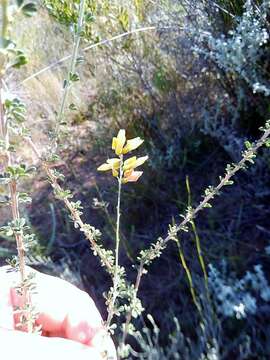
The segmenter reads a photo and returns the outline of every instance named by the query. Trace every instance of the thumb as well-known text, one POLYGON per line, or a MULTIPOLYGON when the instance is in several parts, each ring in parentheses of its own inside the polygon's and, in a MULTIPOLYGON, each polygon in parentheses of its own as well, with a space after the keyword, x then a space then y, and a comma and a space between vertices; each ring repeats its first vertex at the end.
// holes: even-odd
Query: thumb
POLYGON ((66 360, 72 360, 76 359, 85 360, 102 360, 101 355, 94 348, 69 340, 61 338, 49 338, 34 334, 31 334, 13 330, 8 330, 0 329, 1 359, 4 354, 8 360, 16 360, 20 358, 24 358, 30 360, 48 360, 58 358, 63 358, 66 360))

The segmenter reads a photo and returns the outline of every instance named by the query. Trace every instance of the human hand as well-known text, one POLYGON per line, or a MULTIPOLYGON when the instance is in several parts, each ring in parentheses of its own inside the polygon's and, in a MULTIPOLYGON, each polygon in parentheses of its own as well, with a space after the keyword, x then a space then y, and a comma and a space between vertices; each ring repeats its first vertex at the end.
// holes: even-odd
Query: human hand
MULTIPOLYGON (((20 359, 32 360, 37 359, 41 360, 56 359, 56 356, 64 359, 93 360, 102 360, 102 352, 107 351, 107 359, 116 359, 116 353, 114 345, 111 339, 106 333, 102 324, 102 318, 93 301, 88 294, 80 290, 71 284, 59 278, 47 275, 28 268, 28 271, 35 271, 36 294, 33 294, 31 299, 39 314, 35 324, 42 326, 42 332, 41 336, 16 330, 16 326, 19 322, 18 315, 14 314, 14 308, 22 305, 22 298, 16 292, 15 287, 18 282, 18 278, 19 274, 14 272, 7 272, 8 266, 0 267, 0 353, 10 360, 20 359)), ((4 357, 0 355, 1 360, 4 357)))

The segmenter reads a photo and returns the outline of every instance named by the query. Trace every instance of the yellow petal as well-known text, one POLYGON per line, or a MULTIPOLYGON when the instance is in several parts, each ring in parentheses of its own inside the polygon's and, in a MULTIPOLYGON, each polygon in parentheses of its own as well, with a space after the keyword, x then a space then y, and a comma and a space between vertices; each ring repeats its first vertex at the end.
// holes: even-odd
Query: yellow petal
POLYGON ((116 146, 117 138, 115 137, 113 137, 112 142, 112 149, 115 150, 116 146))
POLYGON ((105 164, 100 165, 97 169, 99 171, 104 171, 111 170, 112 166, 109 164, 103 163, 105 164))
POLYGON ((122 182, 124 183, 131 182, 135 182, 140 178, 143 173, 142 171, 132 171, 130 175, 128 176, 123 178, 122 182))
POLYGON ((141 166, 144 162, 148 160, 148 156, 141 157, 137 159, 136 156, 135 156, 128 159, 124 162, 123 170, 125 171, 130 169, 134 169, 139 166, 141 166))
POLYGON ((118 171, 114 169, 112 169, 112 174, 114 177, 118 177, 118 171))
POLYGON ((132 157, 124 161, 124 163, 123 170, 125 171, 133 168, 136 163, 137 157, 135 156, 132 157))
POLYGON ((124 161, 124 165, 128 165, 134 162, 134 160, 135 162, 137 158, 138 157, 134 156, 132 157, 131 157, 127 159, 124 161))
POLYGON ((134 167, 132 168, 135 168, 142 165, 144 162, 148 160, 148 156, 143 156, 145 157, 141 157, 136 160, 136 163, 134 167))
POLYGON ((133 150, 134 150, 140 146, 140 145, 145 141, 140 138, 141 137, 137 137, 129 140, 127 140, 127 143, 123 149, 123 154, 125 154, 133 150))
POLYGON ((107 163, 111 165, 111 168, 118 169, 119 169, 121 161, 119 160, 121 159, 115 158, 111 158, 113 159, 109 159, 108 158, 107 163))
POLYGON ((123 147, 126 141, 125 131, 126 130, 122 129, 120 130, 119 130, 116 141, 115 142, 115 153, 118 155, 122 154, 123 147))

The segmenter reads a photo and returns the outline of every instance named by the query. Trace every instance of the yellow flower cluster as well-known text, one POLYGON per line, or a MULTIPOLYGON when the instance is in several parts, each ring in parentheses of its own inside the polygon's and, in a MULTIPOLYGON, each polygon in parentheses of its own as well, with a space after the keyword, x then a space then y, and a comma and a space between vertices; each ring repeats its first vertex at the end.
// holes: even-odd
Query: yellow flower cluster
POLYGON ((114 137, 112 141, 112 148, 115 152, 115 154, 120 158, 112 158, 107 160, 107 162, 98 167, 97 171, 104 171, 111 170, 114 177, 118 177, 121 170, 122 174, 122 183, 132 182, 136 182, 142 174, 142 171, 135 171, 134 169, 142 165, 148 158, 148 156, 141 157, 137 158, 136 156, 131 157, 124 161, 122 156, 138 148, 142 144, 144 140, 138 137, 128 140, 126 138, 125 130, 121 129, 118 133, 117 137, 114 137))

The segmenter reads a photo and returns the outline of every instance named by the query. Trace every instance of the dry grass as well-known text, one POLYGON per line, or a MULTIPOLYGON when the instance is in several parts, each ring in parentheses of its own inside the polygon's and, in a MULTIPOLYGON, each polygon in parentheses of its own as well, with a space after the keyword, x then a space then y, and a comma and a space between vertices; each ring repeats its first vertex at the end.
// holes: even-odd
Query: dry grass
MULTIPOLYGON (((54 127, 57 112, 59 111, 63 89, 63 81, 67 75, 69 62, 68 61, 61 65, 45 72, 42 74, 22 84, 21 81, 52 63, 71 53, 72 49, 72 37, 65 27, 57 23, 49 17, 48 12, 41 8, 37 16, 30 19, 20 18, 19 17, 14 27, 15 32, 14 36, 17 40, 18 45, 25 50, 25 51, 30 62, 19 71, 11 74, 8 79, 8 87, 20 97, 26 104, 28 112, 28 126, 32 131, 33 140, 38 144, 41 150, 48 141, 48 131, 54 127)), ((66 111, 66 120, 71 124, 81 122, 85 119, 85 113, 87 112, 88 106, 95 93, 95 81, 88 70, 90 64, 86 61, 80 70, 81 74, 81 81, 74 86, 71 90, 67 104, 73 103, 77 106, 77 111, 66 111)), ((81 127, 72 130, 71 141, 76 139, 84 129, 81 127)), ((29 157, 29 153, 25 153, 25 157, 29 157)))

